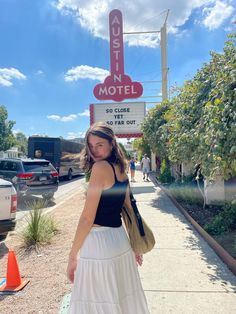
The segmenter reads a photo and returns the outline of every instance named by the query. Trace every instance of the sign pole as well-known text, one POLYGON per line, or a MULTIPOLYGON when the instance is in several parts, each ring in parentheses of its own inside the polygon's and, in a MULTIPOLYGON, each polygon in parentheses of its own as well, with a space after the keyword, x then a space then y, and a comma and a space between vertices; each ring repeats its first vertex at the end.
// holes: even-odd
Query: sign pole
POLYGON ((160 40, 161 48, 161 59, 162 77, 162 101, 168 99, 167 84, 168 69, 167 66, 167 50, 166 31, 166 22, 163 27, 161 29, 161 42, 160 40))

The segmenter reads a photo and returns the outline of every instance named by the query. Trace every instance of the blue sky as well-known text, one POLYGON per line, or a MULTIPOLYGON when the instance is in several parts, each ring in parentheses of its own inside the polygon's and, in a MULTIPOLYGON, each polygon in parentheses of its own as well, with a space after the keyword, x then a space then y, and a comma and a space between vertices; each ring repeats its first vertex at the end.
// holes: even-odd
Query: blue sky
MULTIPOLYGON (((168 30, 168 84, 169 88, 175 84, 181 86, 186 79, 190 79, 202 65, 210 59, 209 51, 221 52, 228 34, 235 31, 236 10, 232 0, 147 0, 142 2, 127 0, 114 1, 98 0, 42 0, 38 1, 26 0, 0 0, 0 30, 1 38, 0 61, 0 105, 4 105, 8 109, 9 119, 16 121, 14 132, 20 131, 28 136, 34 134, 45 134, 49 136, 62 136, 66 138, 81 137, 89 126, 89 103, 100 103, 93 95, 93 87, 104 80, 110 69, 108 27, 108 15, 111 10, 116 8, 122 11, 125 32, 159 30, 164 21, 167 9, 171 9, 167 20, 168 30)), ((124 44, 125 71, 132 79, 140 82, 147 81, 159 81, 161 77, 161 69, 159 39, 157 35, 124 35, 124 44)), ((161 96, 161 83, 154 82, 149 84, 145 83, 143 96, 161 96)), ((160 97, 138 99, 144 101, 159 101, 160 97)), ((154 105, 147 103, 147 109, 154 105)))

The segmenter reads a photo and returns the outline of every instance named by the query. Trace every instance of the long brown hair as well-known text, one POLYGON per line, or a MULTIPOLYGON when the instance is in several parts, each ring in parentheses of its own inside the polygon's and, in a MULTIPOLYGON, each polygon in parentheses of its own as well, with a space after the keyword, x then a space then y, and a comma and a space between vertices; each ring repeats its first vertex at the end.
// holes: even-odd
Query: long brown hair
POLYGON ((118 144, 113 130, 109 125, 104 122, 98 122, 94 124, 87 130, 85 137, 85 147, 81 153, 80 161, 80 165, 83 170, 87 173, 90 172, 91 169, 94 163, 89 147, 88 139, 89 135, 93 135, 107 140, 112 146, 112 150, 110 156, 105 159, 109 162, 119 165, 119 166, 121 173, 124 173, 126 168, 126 161, 123 153, 118 144))

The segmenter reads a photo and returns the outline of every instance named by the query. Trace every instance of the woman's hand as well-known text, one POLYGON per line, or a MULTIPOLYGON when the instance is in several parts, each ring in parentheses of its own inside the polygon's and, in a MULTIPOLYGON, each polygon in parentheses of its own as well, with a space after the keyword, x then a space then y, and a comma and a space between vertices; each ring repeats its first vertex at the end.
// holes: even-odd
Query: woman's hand
POLYGON ((76 255, 75 257, 71 257, 70 255, 67 268, 67 276, 69 280, 73 283, 74 283, 74 276, 77 265, 77 259, 76 255))
POLYGON ((138 265, 141 266, 142 266, 143 260, 143 255, 139 255, 135 254, 135 258, 138 265))

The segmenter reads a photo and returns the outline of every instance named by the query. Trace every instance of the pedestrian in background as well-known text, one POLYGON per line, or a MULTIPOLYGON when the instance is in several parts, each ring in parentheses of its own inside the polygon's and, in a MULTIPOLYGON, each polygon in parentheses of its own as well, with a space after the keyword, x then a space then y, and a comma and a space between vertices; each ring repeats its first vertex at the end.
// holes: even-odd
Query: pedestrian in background
POLYGON ((131 177, 131 182, 135 182, 135 169, 136 171, 135 160, 133 156, 129 162, 129 165, 131 177))
POLYGON ((126 231, 122 225, 121 212, 123 205, 131 206, 129 191, 129 183, 126 171, 126 163, 122 152, 118 145, 113 131, 110 126, 104 123, 97 123, 90 127, 86 134, 85 141, 85 148, 81 157, 82 166, 85 172, 91 172, 84 208, 80 217, 73 243, 70 251, 67 272, 68 278, 73 284, 69 310, 69 314, 101 314, 109 314, 113 313, 126 314, 149 314, 147 304, 136 264, 142 265, 142 256, 135 255, 131 247, 126 231))
POLYGON ((148 156, 147 155, 146 153, 142 159, 141 163, 141 167, 143 174, 143 180, 145 180, 149 182, 149 178, 150 166, 150 160, 148 156))

